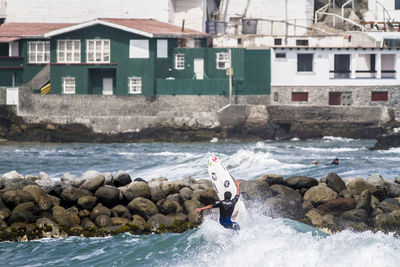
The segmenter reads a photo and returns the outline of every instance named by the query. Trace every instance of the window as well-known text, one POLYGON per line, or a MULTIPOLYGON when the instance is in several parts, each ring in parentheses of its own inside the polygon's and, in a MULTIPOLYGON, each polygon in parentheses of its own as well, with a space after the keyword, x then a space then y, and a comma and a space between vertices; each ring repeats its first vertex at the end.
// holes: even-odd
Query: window
POLYGON ((175 57, 175 69, 179 70, 183 70, 185 67, 185 59, 184 54, 176 54, 175 57))
POLYGON ((282 45, 282 38, 275 38, 274 41, 274 45, 282 45))
POLYGON ((395 0, 395 10, 399 10, 400 8, 400 0, 395 0))
POLYGON ((216 53, 216 68, 219 69, 225 69, 229 67, 229 53, 227 52, 219 52, 221 53, 216 53))
POLYGON ((313 54, 297 54, 297 71, 300 72, 309 72, 313 71, 313 54))
POLYGON ((371 101, 388 101, 388 92, 372 92, 371 95, 371 101))
POLYGON ((309 44, 308 40, 304 39, 297 39, 296 41, 296 45, 299 46, 308 46, 309 44))
POLYGON ((63 79, 62 77, 63 89, 63 93, 66 94, 75 94, 75 78, 73 77, 64 77, 63 79))
POLYGON ((335 54, 334 57, 334 69, 333 74, 334 72, 334 78, 342 79, 351 77, 350 62, 350 54, 335 54))
POLYGON ((276 59, 286 59, 286 53, 276 53, 275 56, 276 59))
POLYGON ((168 58, 168 41, 166 40, 157 40, 157 58, 168 58))
POLYGON ((110 41, 108 40, 87 40, 87 62, 90 63, 109 63, 110 61, 110 41))
POLYGON ((81 55, 80 50, 81 52, 80 45, 80 40, 58 40, 57 47, 57 62, 62 63, 80 63, 80 59, 81 55))
POLYGON ((130 40, 130 58, 149 58, 149 41, 147 40, 130 40))
POLYGON ((129 77, 128 83, 129 93, 132 94, 141 94, 142 92, 142 78, 140 77, 129 77))
POLYGON ((36 41, 32 42, 28 42, 28 47, 29 63, 49 63, 50 61, 50 42, 48 41, 43 42, 39 41, 36 41))
POLYGON ((308 100, 308 92, 292 92, 292 101, 303 101, 307 102, 308 100))

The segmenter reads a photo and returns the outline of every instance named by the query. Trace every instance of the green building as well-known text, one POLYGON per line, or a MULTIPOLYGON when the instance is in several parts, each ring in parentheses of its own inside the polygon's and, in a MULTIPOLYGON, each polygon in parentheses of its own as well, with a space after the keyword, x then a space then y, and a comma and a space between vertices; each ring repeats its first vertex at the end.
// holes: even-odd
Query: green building
POLYGON ((10 24, 0 25, 0 54, 0 77, 0 86, 18 86, 31 81, 35 76, 42 89, 42 93, 61 94, 145 95, 229 95, 229 71, 232 75, 232 94, 245 95, 270 94, 270 50, 231 49, 206 47, 212 42, 207 34, 148 19, 99 19, 73 25, 45 24, 52 28, 35 36, 13 36, 19 40, 6 39, 12 37, 10 24), (18 55, 13 54, 14 42, 18 42, 18 55), (48 64, 47 70, 42 68, 48 64), (8 35, 3 34, 7 29, 8 35))

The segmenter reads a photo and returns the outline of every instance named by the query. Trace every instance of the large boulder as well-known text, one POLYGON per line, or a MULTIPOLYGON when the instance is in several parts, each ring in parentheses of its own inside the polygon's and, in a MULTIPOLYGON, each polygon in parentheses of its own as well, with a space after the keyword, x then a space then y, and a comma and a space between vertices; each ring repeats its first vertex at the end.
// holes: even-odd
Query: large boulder
POLYGON ((96 191, 94 195, 95 196, 97 197, 99 202, 109 205, 117 203, 119 199, 119 195, 120 191, 116 188, 112 186, 106 185, 105 186, 99 187, 96 191))
POLYGON ((381 175, 377 174, 374 174, 372 175, 366 179, 367 182, 372 185, 378 187, 376 186, 381 186, 383 185, 385 181, 381 175))
POLYGON ((134 199, 129 203, 127 207, 130 211, 133 214, 137 214, 141 216, 145 219, 147 219, 154 215, 158 213, 158 210, 156 206, 152 201, 142 197, 139 197, 134 199))
POLYGON ((144 230, 146 225, 146 222, 144 218, 138 215, 133 215, 132 221, 132 225, 134 225, 140 230, 144 230))
POLYGON ((53 217, 55 221, 64 227, 69 228, 76 226, 80 224, 80 219, 78 215, 77 214, 73 214, 68 211, 62 207, 60 206, 56 206, 52 208, 53 213, 53 217))
POLYGON ((86 230, 91 230, 95 228, 96 228, 96 226, 94 222, 93 222, 88 218, 83 218, 81 221, 80 225, 86 230))
POLYGON ((164 200, 159 200, 157 203, 157 207, 160 212, 161 213, 166 215, 168 214, 175 213, 177 209, 176 201, 164 200))
POLYGON ((97 203, 97 197, 88 195, 80 197, 77 201, 77 204, 83 209, 92 210, 92 209, 97 203))
POLYGON ((281 195, 277 195, 277 196, 272 197, 265 200, 264 204, 265 204, 267 208, 266 212, 268 216, 275 217, 281 217, 288 218, 296 220, 302 219, 304 216, 304 211, 302 208, 301 201, 293 198, 287 198, 281 195))
POLYGON ((178 202, 179 203, 183 203, 183 200, 180 194, 179 193, 175 193, 175 194, 168 195, 166 199, 166 200, 178 202))
POLYGON ((400 197, 400 184, 395 183, 391 182, 384 182, 383 187, 388 196, 388 197, 393 198, 400 197))
POLYGON ((0 220, 4 220, 10 216, 11 212, 9 209, 2 200, 0 197, 0 220))
POLYGON ((361 178, 353 178, 347 184, 347 189, 354 190, 359 194, 360 194, 365 190, 367 190, 371 192, 372 193, 376 191, 376 187, 370 184, 361 178))
POLYGON ((311 177, 301 176, 293 176, 284 180, 284 185, 285 185, 293 189, 300 189, 304 188, 308 189, 319 184, 317 179, 311 177))
POLYGON ((199 200, 205 205, 213 204, 214 203, 219 200, 218 196, 215 190, 211 188, 205 190, 200 193, 199 200))
POLYGON ((332 199, 320 205, 317 209, 321 214, 325 214, 327 213, 331 214, 335 216, 339 216, 346 211, 354 209, 356 207, 356 203, 355 199, 349 198, 341 198, 337 199, 332 199))
POLYGON ((129 220, 132 219, 132 215, 127 207, 126 207, 122 205, 117 205, 111 209, 112 215, 114 217, 119 217, 129 219, 129 220))
POLYGON ((188 219, 190 223, 195 224, 199 224, 201 222, 202 218, 201 214, 193 210, 194 211, 191 211, 188 215, 188 219))
POLYGON ((148 184, 150 189, 151 199, 154 202, 156 202, 160 200, 165 199, 166 195, 161 189, 160 186, 161 184, 157 182, 152 182, 148 184))
POLYGON ((12 208, 22 203, 34 201, 34 197, 28 192, 23 190, 9 190, 4 192, 2 198, 4 202, 8 207, 12 208))
POLYGON ((8 180, 17 178, 22 179, 25 177, 17 172, 18 171, 13 170, 13 171, 5 173, 2 175, 1 180, 8 180))
POLYGON ((128 173, 121 170, 119 171, 113 175, 113 184, 115 187, 119 187, 127 185, 131 183, 133 181, 128 173))
POLYGON ((87 190, 82 189, 73 187, 68 187, 62 192, 60 196, 61 200, 66 202, 69 203, 75 203, 80 197, 85 196, 89 196, 93 195, 87 190))
POLYGON ((311 210, 310 210, 305 214, 305 218, 306 218, 311 222, 313 226, 318 227, 323 225, 324 221, 323 215, 318 212, 317 210, 313 209, 311 210))
POLYGON ((354 210, 349 210, 345 212, 341 215, 342 218, 349 221, 358 222, 362 222, 366 223, 368 219, 368 215, 366 211, 363 209, 352 209, 354 210))
POLYGON ((188 220, 188 215, 181 213, 174 213, 172 214, 168 214, 167 216, 171 218, 175 221, 175 220, 179 222, 189 221, 188 220))
POLYGON ((398 200, 393 198, 389 198, 379 203, 379 208, 381 208, 385 213, 389 213, 395 210, 399 210, 400 208, 400 206, 398 200))
POLYGON ((94 207, 90 215, 90 219, 93 221, 95 221, 97 217, 101 215, 105 215, 109 217, 111 217, 111 210, 106 207, 105 207, 100 203, 95 207, 94 207))
POLYGON ((133 200, 133 199, 138 197, 149 198, 151 197, 151 193, 149 185, 145 182, 131 182, 128 186, 122 187, 120 187, 120 189, 126 199, 129 201, 133 200))
POLYGON ((131 224, 131 223, 130 219, 118 217, 113 217, 111 218, 113 225, 126 225, 131 224))
POLYGON ((271 192, 267 177, 266 176, 262 176, 254 180, 242 181, 241 181, 240 185, 241 193, 241 197, 244 197, 242 198, 251 202, 257 201, 262 202, 269 197, 272 196, 272 192, 271 192))
POLYGON ((36 218, 37 218, 40 212, 40 209, 35 205, 33 201, 32 202, 28 202, 22 203, 18 205, 12 210, 11 214, 8 219, 9 224, 11 224, 15 222, 26 222, 31 223, 35 222, 36 218))
POLYGON ((191 199, 191 198, 193 191, 191 188, 187 187, 182 187, 184 188, 180 189, 179 193, 183 200, 187 200, 191 199))
POLYGON ((160 188, 166 196, 167 195, 177 193, 179 193, 179 185, 176 183, 171 181, 161 182, 160 188))
POLYGON ((394 231, 400 228, 400 221, 395 218, 392 216, 386 213, 383 213, 376 216, 373 221, 374 225, 375 228, 379 229, 383 229, 389 231, 394 231))
POLYGON ((309 201, 315 206, 317 206, 328 201, 332 199, 336 199, 337 197, 337 193, 331 189, 325 186, 319 185, 311 188, 306 191, 304 195, 304 200, 308 200, 309 201))
POLYGON ((104 185, 114 185, 114 179, 112 173, 108 172, 104 172, 106 173, 103 173, 105 177, 104 185))
POLYGON ((41 187, 33 185, 29 185, 27 186, 22 189, 32 195, 36 204, 40 209, 44 211, 49 210, 54 206, 59 205, 60 201, 59 199, 53 196, 51 196, 47 195, 41 187))
POLYGON ((113 223, 113 222, 109 216, 105 215, 100 215, 98 216, 97 216, 95 220, 95 224, 99 227, 106 227, 115 225, 113 223))
POLYGON ((184 207, 186 211, 187 214, 189 214, 197 208, 203 207, 204 205, 197 199, 190 199, 192 200, 188 200, 184 201, 184 207))
POLYGON ((0 181, 0 188, 4 188, 3 189, 2 191, 15 190, 22 190, 25 186, 30 185, 36 185, 36 183, 30 180, 22 178, 12 178, 14 179, 9 179, 0 181))
POLYGON ((158 230, 160 227, 161 226, 168 227, 173 225, 174 224, 174 220, 171 218, 162 214, 158 213, 150 217, 147 222, 147 225, 149 225, 151 230, 154 231, 158 230))
POLYGON ((283 184, 283 182, 284 180, 282 175, 274 174, 268 174, 260 176, 255 180, 263 181, 267 182, 270 186, 274 184, 283 184))
POLYGON ((344 182, 341 178, 340 176, 335 173, 329 173, 327 177, 326 178, 326 185, 333 190, 338 193, 346 189, 346 186, 344 182))
POLYGON ((103 185, 105 180, 104 174, 101 174, 101 173, 97 175, 89 178, 85 180, 85 182, 78 188, 92 192, 96 191, 99 187, 103 185))
POLYGON ((364 190, 359 197, 357 201, 356 209, 364 209, 367 213, 368 214, 370 213, 372 208, 371 203, 372 194, 367 190, 364 190))
POLYGON ((67 172, 68 173, 64 173, 60 179, 60 181, 65 183, 69 185, 73 185, 74 181, 78 180, 77 179, 75 176, 67 172))
POLYGON ((302 199, 302 198, 301 194, 297 191, 291 188, 284 185, 277 184, 270 186, 271 191, 274 196, 278 195, 286 199, 292 199, 297 201, 301 201, 302 199))

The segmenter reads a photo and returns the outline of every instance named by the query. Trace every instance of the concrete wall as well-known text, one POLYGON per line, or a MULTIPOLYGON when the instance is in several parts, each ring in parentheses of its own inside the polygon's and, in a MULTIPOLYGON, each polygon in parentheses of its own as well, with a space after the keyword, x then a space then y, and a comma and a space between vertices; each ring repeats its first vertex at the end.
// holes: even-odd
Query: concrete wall
POLYGON ((6 105, 6 88, 4 87, 0 87, 0 105, 6 105))
POLYGON ((273 49, 271 56, 271 86, 295 86, 299 85, 316 86, 396 86, 400 84, 400 75, 396 73, 395 78, 387 79, 380 79, 381 59, 381 54, 388 54, 395 55, 395 70, 400 70, 400 50, 392 50, 386 49, 382 50, 374 49, 323 49, 319 48, 315 49, 279 49, 273 49), (359 54, 376 54, 376 62, 377 78, 361 79, 357 79, 356 69, 358 70, 357 58, 359 54), (350 66, 352 78, 344 79, 332 78, 330 71, 334 69, 334 54, 351 54, 350 66), (313 70, 309 72, 297 72, 297 54, 313 54, 313 70), (286 53, 286 59, 276 58, 276 53, 286 53))
MULTIPOLYGON (((396 118, 400 118, 400 104, 398 100, 400 97, 400 85, 388 87, 384 86, 305 86, 271 86, 271 103, 274 105, 312 106, 329 106, 329 92, 351 92, 351 106, 356 108, 360 107, 371 106, 387 107, 394 108, 395 112, 396 118), (308 92, 308 102, 300 102, 298 101, 292 102, 292 92, 308 92), (371 101, 371 92, 388 92, 388 101, 371 101)), ((338 108, 344 108, 343 106, 338 108)))
MULTIPOLYGON (((165 126, 173 127, 213 128, 220 125, 217 116, 217 111, 229 103, 229 99, 224 96, 166 96, 150 97, 135 95, 137 96, 114 96, 92 95, 43 95, 31 94, 29 90, 25 89, 20 89, 19 100, 18 115, 23 117, 30 122, 41 122, 45 121, 64 124, 73 123, 80 123, 92 128, 96 132, 106 133, 127 132, 132 132, 139 131, 145 128, 165 126)), ((238 103, 247 104, 251 104, 268 103, 268 96, 238 96, 234 98, 238 103)))
POLYGON ((395 0, 378 0, 380 1, 372 0, 368 0, 368 12, 365 16, 365 20, 368 21, 374 21, 383 22, 385 18, 386 22, 389 18, 389 17, 395 21, 400 21, 400 10, 396 10, 395 7, 395 0), (389 14, 386 13, 384 14, 382 6, 381 7, 382 4, 389 14), (380 5, 375 2, 379 2, 381 5, 380 5))
POLYGON ((174 24, 180 26, 182 25, 182 21, 185 20, 185 28, 196 29, 201 31, 205 31, 206 11, 206 0, 175 0, 175 7, 174 24))

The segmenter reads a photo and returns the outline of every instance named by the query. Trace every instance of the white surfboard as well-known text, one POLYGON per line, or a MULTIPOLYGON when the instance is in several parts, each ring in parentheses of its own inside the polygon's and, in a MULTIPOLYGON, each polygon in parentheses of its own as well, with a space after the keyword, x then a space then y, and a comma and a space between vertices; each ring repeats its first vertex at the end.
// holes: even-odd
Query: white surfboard
MULTIPOLYGON (((237 189, 234 178, 232 177, 223 165, 221 161, 217 157, 211 156, 208 162, 208 170, 210 178, 220 200, 224 200, 224 193, 227 191, 231 192, 233 198, 237 194, 237 189)), ((232 218, 233 220, 237 215, 237 219, 240 220, 245 218, 247 213, 243 202, 240 197, 235 207, 234 212, 232 218)))

